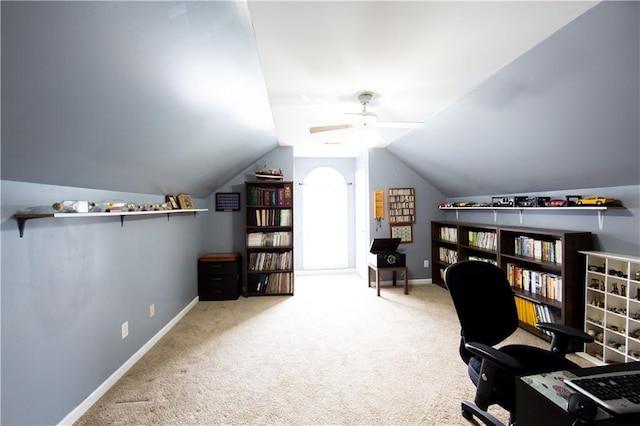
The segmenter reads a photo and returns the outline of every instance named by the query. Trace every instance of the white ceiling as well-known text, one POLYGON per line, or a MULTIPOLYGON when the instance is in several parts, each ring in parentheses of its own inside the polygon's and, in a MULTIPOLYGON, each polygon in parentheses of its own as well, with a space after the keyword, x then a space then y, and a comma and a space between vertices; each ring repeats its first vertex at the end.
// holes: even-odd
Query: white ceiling
POLYGON ((425 1, 289 2, 249 1, 249 10, 256 37, 257 46, 280 146, 294 146, 294 156, 341 157, 358 155, 364 145, 386 146, 411 129, 346 130, 309 134, 309 126, 350 123, 344 113, 361 111, 356 95, 363 91, 371 91, 375 95, 368 109, 376 113, 381 121, 425 121, 461 98, 489 77, 598 3, 583 1, 511 1, 493 2, 425 1))

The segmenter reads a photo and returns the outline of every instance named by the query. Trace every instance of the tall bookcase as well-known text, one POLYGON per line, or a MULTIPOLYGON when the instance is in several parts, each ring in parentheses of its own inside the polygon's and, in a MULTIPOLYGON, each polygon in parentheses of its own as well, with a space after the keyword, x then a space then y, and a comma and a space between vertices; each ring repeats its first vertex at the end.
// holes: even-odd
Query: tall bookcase
POLYGON ((294 239, 293 194, 293 183, 289 181, 265 181, 245 181, 245 249, 245 285, 243 289, 244 296, 284 295, 294 295, 294 272, 293 243, 294 239))
POLYGON ((584 232, 518 227, 508 227, 470 223, 433 221, 432 226, 432 236, 433 282, 446 288, 443 276, 446 267, 460 260, 473 259, 490 262, 499 266, 506 274, 512 286, 518 310, 520 327, 547 340, 551 339, 535 326, 536 322, 556 322, 582 329, 583 325, 584 295, 584 258, 579 254, 579 250, 590 250, 592 242, 591 232, 584 232))
POLYGON ((636 257, 596 251, 585 251, 581 252, 586 258, 586 265, 584 286, 586 293, 584 331, 594 335, 595 341, 584 345, 584 352, 579 354, 597 364, 613 364, 640 361, 640 257, 636 257))

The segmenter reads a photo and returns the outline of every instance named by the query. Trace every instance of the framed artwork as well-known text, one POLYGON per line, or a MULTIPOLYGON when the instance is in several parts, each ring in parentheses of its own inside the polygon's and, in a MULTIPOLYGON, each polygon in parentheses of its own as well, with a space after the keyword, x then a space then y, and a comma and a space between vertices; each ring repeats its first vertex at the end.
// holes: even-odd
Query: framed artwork
POLYGON ((173 195, 166 195, 165 198, 165 202, 169 203, 170 204, 172 209, 179 209, 179 206, 176 199, 173 195))
POLYGON ((235 192, 231 193, 217 192, 216 195, 216 211, 226 211, 224 212, 233 211, 240 211, 240 192, 235 192))
POLYGON ((178 203, 180 207, 180 209, 192 209, 194 208, 191 196, 188 194, 178 194, 178 203))
POLYGON ((412 226, 413 225, 409 224, 407 225, 390 225, 391 235, 392 238, 399 238, 401 239, 400 243, 413 243, 412 226))

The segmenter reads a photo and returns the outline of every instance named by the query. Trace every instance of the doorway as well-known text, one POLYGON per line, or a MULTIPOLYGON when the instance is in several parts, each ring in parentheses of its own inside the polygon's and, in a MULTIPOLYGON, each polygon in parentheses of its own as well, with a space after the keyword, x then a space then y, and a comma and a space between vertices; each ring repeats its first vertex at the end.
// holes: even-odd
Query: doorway
POLYGON ((349 242, 348 227, 348 191, 349 185, 342 174, 332 167, 318 167, 309 172, 302 183, 302 209, 303 213, 302 222, 303 269, 343 269, 348 267, 349 260, 348 253, 349 242))

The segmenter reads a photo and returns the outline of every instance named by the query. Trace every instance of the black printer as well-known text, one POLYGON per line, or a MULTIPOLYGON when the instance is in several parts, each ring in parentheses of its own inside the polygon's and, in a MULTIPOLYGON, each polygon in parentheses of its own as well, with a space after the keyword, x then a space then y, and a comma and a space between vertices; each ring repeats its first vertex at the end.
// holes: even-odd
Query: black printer
POLYGON ((371 243, 370 248, 370 252, 368 256, 368 263, 373 266, 380 268, 391 267, 402 267, 406 266, 406 258, 404 253, 398 252, 398 247, 401 240, 400 238, 375 238, 371 243))

